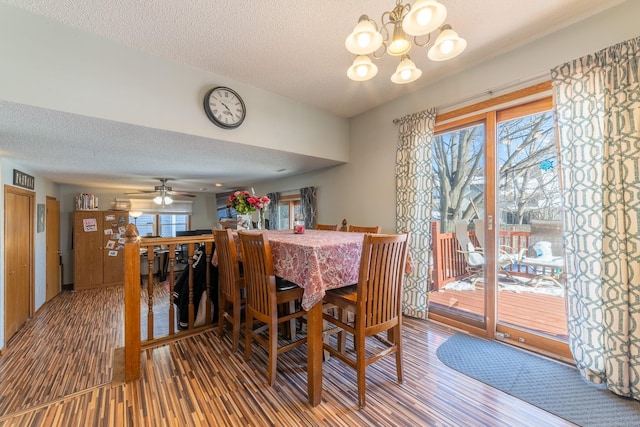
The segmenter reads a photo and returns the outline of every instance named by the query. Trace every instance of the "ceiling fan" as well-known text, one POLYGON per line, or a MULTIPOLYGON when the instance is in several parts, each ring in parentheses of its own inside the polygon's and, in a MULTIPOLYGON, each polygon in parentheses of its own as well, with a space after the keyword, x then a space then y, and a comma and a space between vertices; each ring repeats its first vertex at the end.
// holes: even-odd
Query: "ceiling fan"
POLYGON ((154 178, 160 180, 161 184, 156 186, 154 190, 142 190, 136 193, 125 193, 128 194, 157 194, 157 196, 153 199, 154 203, 162 206, 169 205, 173 203, 173 196, 195 197, 195 195, 187 192, 173 191, 171 186, 166 185, 167 181, 172 180, 169 178, 154 178))

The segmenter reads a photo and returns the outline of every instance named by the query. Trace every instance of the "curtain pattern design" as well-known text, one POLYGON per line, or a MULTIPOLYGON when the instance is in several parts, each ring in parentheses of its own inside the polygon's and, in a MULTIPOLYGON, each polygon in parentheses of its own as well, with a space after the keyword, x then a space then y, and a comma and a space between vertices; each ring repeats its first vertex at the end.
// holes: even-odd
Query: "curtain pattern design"
POLYGON ((314 229, 317 218, 317 191, 316 187, 306 187, 300 189, 301 201, 301 210, 304 216, 305 224, 305 228, 314 229))
POLYGON ((605 383, 610 390, 620 395, 640 400, 640 217, 640 37, 561 65, 551 70, 556 104, 563 186, 564 222, 564 236, 567 260, 567 290, 570 345, 578 368, 586 379, 595 383, 605 383))
POLYGON ((405 280, 403 304, 403 313, 409 316, 426 319, 428 315, 428 293, 431 277, 431 230, 432 194, 434 186, 434 180, 431 160, 433 133, 437 109, 434 108, 406 116, 399 120, 399 135, 396 162, 396 232, 411 231, 410 249, 413 265, 413 271, 405 280))
POLYGON ((275 230, 279 228, 279 211, 278 204, 279 206, 280 193, 277 192, 267 193, 267 197, 270 199, 270 203, 268 206, 269 221, 269 225, 270 229, 275 230))

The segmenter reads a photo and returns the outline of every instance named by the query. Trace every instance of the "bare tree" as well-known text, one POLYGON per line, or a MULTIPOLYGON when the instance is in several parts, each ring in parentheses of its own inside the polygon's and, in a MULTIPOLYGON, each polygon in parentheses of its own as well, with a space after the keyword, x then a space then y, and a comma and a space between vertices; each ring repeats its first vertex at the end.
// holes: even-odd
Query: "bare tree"
MULTIPOLYGON (((502 209, 510 214, 509 222, 521 224, 533 212, 537 218, 552 215, 558 202, 557 172, 553 166, 557 163, 553 131, 553 120, 550 112, 501 122, 498 129, 499 144, 497 153, 499 161, 498 182, 502 209)), ((442 232, 450 232, 453 228, 452 221, 456 219, 472 219, 480 214, 479 211, 484 205, 485 182, 484 171, 485 164, 483 150, 485 138, 483 125, 476 125, 437 136, 433 144, 433 165, 436 181, 435 208, 440 219, 442 232)))

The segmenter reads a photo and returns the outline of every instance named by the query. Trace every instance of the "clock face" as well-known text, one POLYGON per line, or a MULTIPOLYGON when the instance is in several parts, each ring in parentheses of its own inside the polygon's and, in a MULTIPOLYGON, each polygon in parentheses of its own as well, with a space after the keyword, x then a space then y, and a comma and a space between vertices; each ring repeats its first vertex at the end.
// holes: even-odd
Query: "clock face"
POLYGON ((232 129, 238 127, 244 120, 246 113, 245 105, 242 99, 234 90, 224 87, 217 87, 207 92, 204 98, 204 108, 208 118, 215 124, 225 129, 232 129))

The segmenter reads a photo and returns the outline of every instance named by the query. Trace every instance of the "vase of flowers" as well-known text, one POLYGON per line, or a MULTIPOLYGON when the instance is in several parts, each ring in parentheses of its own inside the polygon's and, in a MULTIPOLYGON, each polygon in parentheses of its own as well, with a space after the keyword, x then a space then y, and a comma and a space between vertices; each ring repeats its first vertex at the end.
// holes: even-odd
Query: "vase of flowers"
POLYGON ((228 207, 235 209, 238 214, 238 218, 237 229, 250 229, 252 221, 251 220, 253 212, 258 211, 259 216, 258 225, 258 229, 264 229, 264 211, 270 202, 269 198, 265 196, 260 197, 246 191, 239 190, 233 193, 228 199, 228 207))

